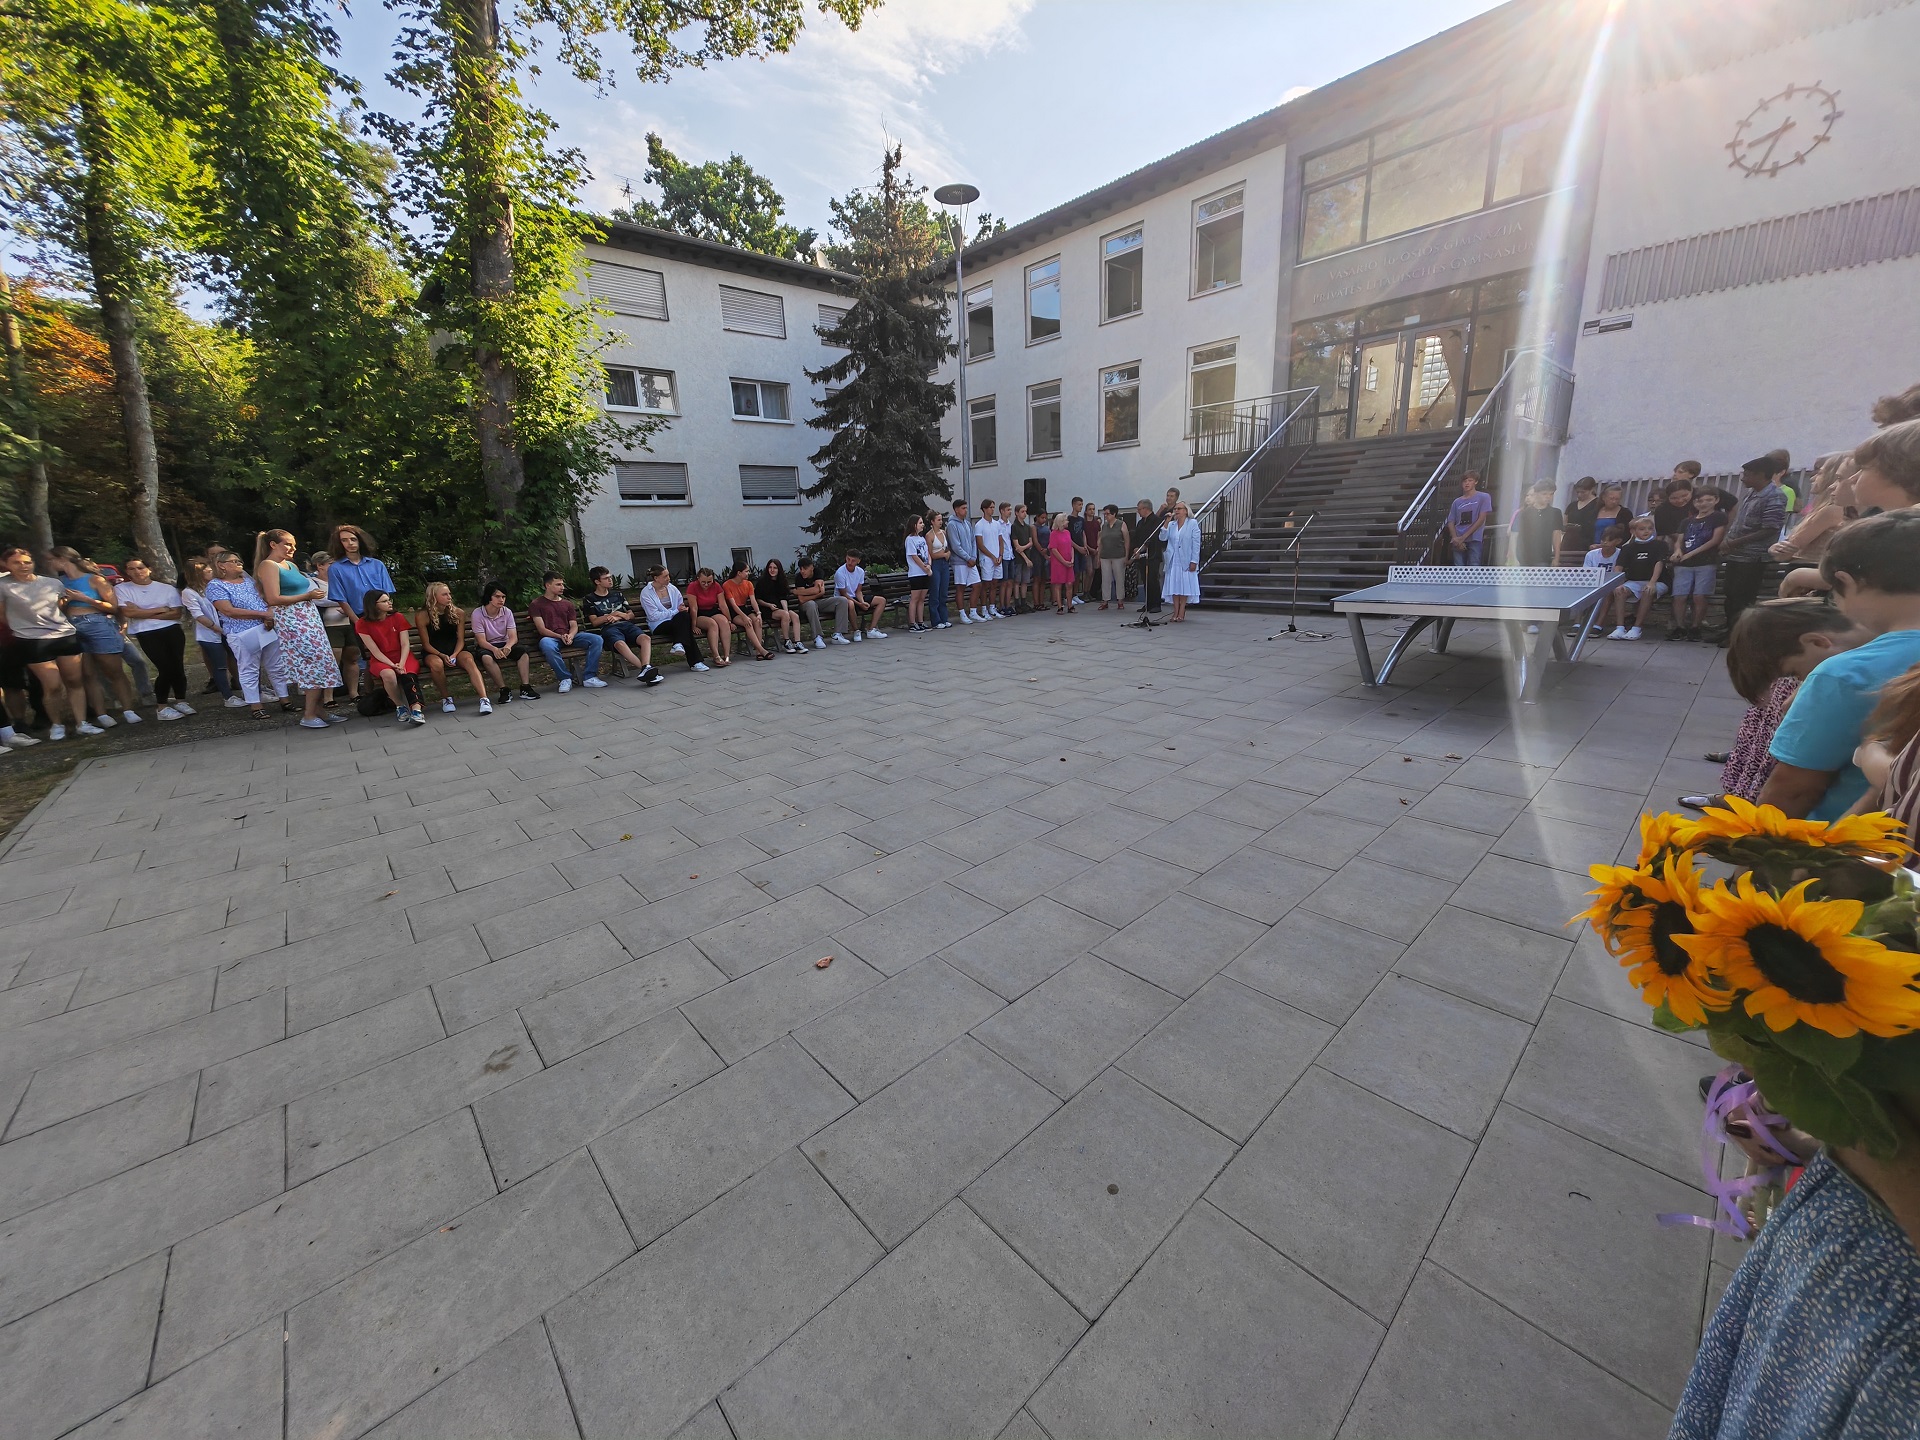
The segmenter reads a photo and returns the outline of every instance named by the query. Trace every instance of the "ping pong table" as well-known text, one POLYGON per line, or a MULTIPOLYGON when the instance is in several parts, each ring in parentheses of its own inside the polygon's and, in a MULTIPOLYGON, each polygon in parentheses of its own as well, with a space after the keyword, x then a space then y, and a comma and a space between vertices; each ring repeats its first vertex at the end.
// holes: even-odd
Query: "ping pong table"
POLYGON ((1536 700, 1548 659, 1577 660, 1609 593, 1624 582, 1622 575, 1575 567, 1525 567, 1394 565, 1385 583, 1332 599, 1333 610, 1346 614, 1364 682, 1370 687, 1384 686, 1418 635, 1431 627, 1430 650, 1444 654, 1457 620, 1491 620, 1502 624, 1509 636, 1521 699, 1536 700), (1363 617, 1412 617, 1376 672, 1364 630, 1363 617), (1561 627, 1580 621, 1580 632, 1569 650, 1561 627))

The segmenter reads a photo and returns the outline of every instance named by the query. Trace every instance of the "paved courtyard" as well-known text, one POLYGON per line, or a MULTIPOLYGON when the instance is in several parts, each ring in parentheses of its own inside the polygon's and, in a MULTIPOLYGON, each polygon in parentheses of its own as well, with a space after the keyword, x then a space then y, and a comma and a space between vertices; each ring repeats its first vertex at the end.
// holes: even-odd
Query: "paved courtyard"
POLYGON ((1710 647, 1604 644, 1524 711, 1507 700, 1490 627, 1461 627, 1453 658, 1416 654, 1385 693, 1361 688, 1347 639, 1267 642, 1273 618, 1216 613, 1149 634, 1089 612, 881 642, 800 658, 441 717, 419 733, 361 720, 321 737, 287 727, 94 762, 29 819, 0 860, 0 1384, 7 1436, 518 1437, 1314 1436, 1659 1437, 1734 1253, 1702 1229, 1661 1229, 1655 1212, 1700 1210, 1695 1082, 1712 1057, 1654 1029, 1598 945, 1565 929, 1591 862, 1621 850, 1645 801, 1708 785, 1740 710, 1710 647))

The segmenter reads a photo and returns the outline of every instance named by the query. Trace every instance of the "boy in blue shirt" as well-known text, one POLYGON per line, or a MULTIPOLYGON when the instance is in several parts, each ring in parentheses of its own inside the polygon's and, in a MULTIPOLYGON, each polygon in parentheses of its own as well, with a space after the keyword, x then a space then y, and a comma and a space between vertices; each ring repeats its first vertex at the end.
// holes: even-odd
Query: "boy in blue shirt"
POLYGON ((1820 567, 1840 611, 1876 636, 1866 644, 1822 662, 1803 681, 1770 744, 1776 766, 1759 795, 1759 803, 1775 805, 1791 817, 1830 821, 1846 813, 1866 793, 1867 781, 1852 759, 1883 684, 1920 664, 1920 510, 1905 509, 1858 520, 1835 533, 1820 567))

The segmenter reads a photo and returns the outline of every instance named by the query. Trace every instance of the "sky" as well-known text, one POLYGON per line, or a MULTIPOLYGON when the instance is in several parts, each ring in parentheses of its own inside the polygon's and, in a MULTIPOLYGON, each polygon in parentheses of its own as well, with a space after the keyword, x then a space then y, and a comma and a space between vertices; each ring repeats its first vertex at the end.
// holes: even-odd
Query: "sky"
MULTIPOLYGON (((658 131, 681 158, 697 162, 738 152, 779 189, 792 222, 827 231, 830 199, 877 180, 882 147, 896 139, 915 180, 930 186, 965 180, 983 191, 979 207, 1014 223, 1494 7, 1493 0, 1373 0, 1361 7, 1330 0, 889 0, 854 32, 814 11, 793 51, 767 60, 737 60, 679 73, 667 84, 642 85, 618 62, 614 89, 599 95, 550 62, 527 92, 558 121, 558 141, 582 150, 594 177, 583 198, 597 210, 622 204, 624 185, 642 193, 647 131, 658 131)), ((375 0, 354 0, 340 20, 342 68, 362 82, 369 105, 406 116, 409 102, 383 84, 398 18, 375 0)), ((606 52, 617 63, 620 40, 612 36, 606 52)))

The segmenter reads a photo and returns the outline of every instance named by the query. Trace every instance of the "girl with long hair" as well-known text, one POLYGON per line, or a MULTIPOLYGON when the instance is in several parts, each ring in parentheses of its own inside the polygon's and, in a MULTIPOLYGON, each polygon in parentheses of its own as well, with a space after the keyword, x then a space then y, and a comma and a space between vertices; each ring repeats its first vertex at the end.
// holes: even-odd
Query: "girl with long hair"
POLYGON ((61 578, 68 593, 67 615, 78 635, 87 658, 86 693, 94 711, 94 724, 104 730, 117 723, 108 710, 107 692, 110 687, 122 706, 121 718, 130 725, 143 722, 136 710, 133 683, 123 662, 125 642, 119 628, 119 607, 110 585, 91 561, 69 546, 56 546, 48 552, 47 559, 53 574, 61 578))
POLYGON ((391 594, 381 589, 366 593, 361 616, 356 622, 356 633, 368 656, 370 673, 382 684, 395 707, 398 725, 425 725, 418 675, 419 665, 410 648, 412 628, 404 614, 396 614, 391 594))
POLYGON ((345 723, 345 717, 323 713, 325 694, 343 681, 315 601, 326 593, 293 562, 295 538, 283 528, 259 532, 256 537, 254 580, 269 609, 275 611, 281 665, 291 685, 302 692, 304 709, 301 727, 321 730, 333 723, 345 723))
POLYGON ((418 637, 428 673, 442 698, 442 713, 455 713, 456 706, 448 685, 449 666, 464 672, 479 699, 479 712, 484 715, 492 712, 487 685, 472 651, 466 644, 465 617, 453 601, 450 587, 442 582, 432 582, 426 587, 424 607, 418 619, 418 637))
POLYGON ((212 565, 200 556, 192 556, 183 563, 179 590, 183 609, 193 617, 194 637, 214 687, 222 697, 226 708, 242 708, 246 703, 234 688, 232 657, 226 646, 220 617, 205 593, 213 575, 212 565))
POLYGON ((929 544, 924 534, 925 521, 916 514, 910 522, 904 538, 905 555, 909 580, 909 632, 918 632, 929 628, 925 621, 927 597, 932 583, 932 564, 929 544))
POLYGON ((196 713, 186 699, 187 681, 184 667, 185 635, 180 622, 184 609, 182 596, 175 586, 156 581, 144 559, 134 555, 124 563, 126 580, 114 587, 115 598, 127 623, 127 631, 154 664, 154 687, 158 718, 163 721, 178 719, 196 713))
POLYGON ((67 738, 67 727, 62 721, 63 706, 79 734, 96 735, 104 732, 87 721, 84 682, 85 664, 83 644, 68 614, 68 590, 59 578, 36 575, 32 555, 23 545, 1 549, 0 601, 25 668, 39 681, 51 726, 48 738, 56 742, 67 738))
POLYGON ((755 602, 765 622, 771 623, 781 636, 783 651, 805 655, 807 650, 800 640, 800 615, 793 607, 793 591, 782 562, 776 557, 768 560, 754 583, 755 602))
POLYGON ((927 540, 931 567, 931 581, 929 591, 929 615, 931 626, 935 630, 952 628, 948 616, 948 603, 952 572, 951 548, 946 532, 946 516, 944 512, 934 512, 928 522, 927 540))

